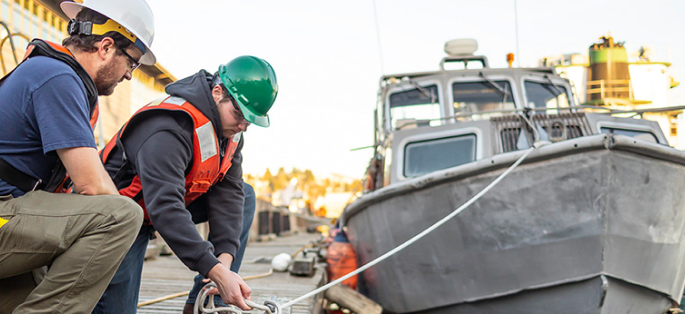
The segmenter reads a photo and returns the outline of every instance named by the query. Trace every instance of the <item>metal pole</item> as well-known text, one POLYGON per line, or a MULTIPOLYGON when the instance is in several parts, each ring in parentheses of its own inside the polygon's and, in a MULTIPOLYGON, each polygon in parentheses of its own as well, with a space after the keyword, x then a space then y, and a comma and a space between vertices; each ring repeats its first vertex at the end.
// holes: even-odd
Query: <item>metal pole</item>
POLYGON ((385 74, 384 69, 383 59, 383 55, 381 43, 380 32, 379 28, 378 15, 376 5, 376 1, 374 0, 372 2, 373 7, 374 17, 376 32, 377 43, 379 52, 380 65, 381 69, 381 74, 383 75, 385 74))
POLYGON ((514 0, 514 4, 515 22, 515 29, 516 35, 515 33, 516 43, 516 55, 517 67, 520 68, 520 62, 521 56, 519 52, 519 40, 518 27, 517 8, 517 0, 514 0))

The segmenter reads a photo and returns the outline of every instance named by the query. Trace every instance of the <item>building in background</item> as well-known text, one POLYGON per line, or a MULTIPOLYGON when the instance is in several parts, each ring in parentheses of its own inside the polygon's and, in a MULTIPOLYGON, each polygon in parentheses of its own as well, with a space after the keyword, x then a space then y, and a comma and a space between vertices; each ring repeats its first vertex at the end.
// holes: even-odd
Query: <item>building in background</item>
MULTIPOLYGON (((642 113, 645 118, 658 122, 670 145, 679 149, 685 149, 685 116, 681 107, 685 106, 682 95, 677 94, 683 90, 674 89, 680 85, 675 79, 673 71, 669 62, 654 60, 654 50, 644 45, 637 51, 629 53, 622 42, 615 42, 610 33, 600 38, 600 42, 595 43, 590 46, 587 54, 573 53, 546 57, 539 61, 539 67, 551 66, 556 68, 557 73, 570 80, 580 104, 598 106, 619 111, 626 110, 658 109, 657 111, 642 113)), ((630 114, 630 116, 636 116, 635 112, 630 114)))
MULTIPOLYGON (((23 56, 28 42, 34 38, 39 38, 59 44, 67 35, 66 31, 68 20, 59 7, 62 0, 0 0, 0 45, 0 69, 3 76, 14 68, 23 56)), ((100 114, 95 130, 95 134, 98 145, 102 147, 119 129, 135 111, 147 103, 164 95, 164 86, 177 79, 158 63, 153 66, 142 65, 138 70, 134 71, 132 80, 120 82, 113 95, 99 98, 100 114)))

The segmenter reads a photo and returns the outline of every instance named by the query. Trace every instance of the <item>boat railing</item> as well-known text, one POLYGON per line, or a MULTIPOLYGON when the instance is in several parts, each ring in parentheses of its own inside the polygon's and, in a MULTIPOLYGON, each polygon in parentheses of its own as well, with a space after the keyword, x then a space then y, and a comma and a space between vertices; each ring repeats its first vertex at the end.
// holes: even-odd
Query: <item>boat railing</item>
POLYGON ((480 115, 489 115, 488 119, 495 118, 494 115, 503 116, 507 114, 520 114, 526 112, 545 112, 548 114, 560 114, 566 112, 570 113, 581 112, 614 115, 626 115, 630 117, 638 116, 642 117, 643 114, 648 113, 673 112, 681 111, 685 110, 685 106, 675 106, 655 108, 635 109, 625 110, 605 107, 601 106, 583 105, 555 108, 533 108, 511 109, 489 110, 474 112, 456 114, 451 116, 428 119, 417 119, 415 120, 407 119, 403 121, 402 125, 398 126, 395 130, 401 130, 407 128, 419 126, 428 126, 428 123, 434 121, 444 121, 456 119, 457 122, 474 120, 476 119, 467 119, 480 115))
POLYGON ((435 121, 440 121, 455 120, 456 122, 471 121, 474 116, 487 115, 489 119, 509 115, 516 115, 528 112, 540 112, 547 111, 547 115, 553 112, 561 113, 562 112, 576 112, 580 109, 595 109, 618 113, 625 113, 625 111, 595 106, 573 106, 571 107, 549 108, 534 108, 512 109, 488 110, 466 113, 455 114, 455 115, 445 117, 426 119, 403 119, 401 124, 396 127, 395 130, 400 130, 424 126, 429 126, 429 123, 435 121))
POLYGON ((497 153, 502 153, 509 152, 531 147, 535 141, 542 140, 552 142, 557 142, 589 135, 593 133, 585 113, 581 112, 573 113, 547 114, 544 113, 531 115, 529 120, 525 115, 516 115, 504 116, 491 119, 492 125, 496 135, 497 146, 495 145, 497 153))
POLYGON ((634 99, 631 82, 628 78, 627 80, 596 80, 587 82, 587 94, 589 99, 621 98, 634 99))
POLYGON ((580 106, 553 108, 531 108, 485 111, 476 113, 460 114, 450 117, 428 120, 408 121, 396 130, 428 125, 430 121, 455 119, 459 122, 467 121, 459 118, 467 118, 474 115, 483 114, 498 115, 488 117, 497 135, 497 146, 498 153, 509 152, 529 147, 539 137, 544 140, 552 142, 557 142, 589 135, 593 133, 587 118, 586 113, 617 115, 625 117, 642 117, 644 113, 675 112, 685 110, 685 106, 681 106, 632 110, 621 110, 597 106, 580 105, 580 106), (406 127, 413 123, 414 127, 406 127))

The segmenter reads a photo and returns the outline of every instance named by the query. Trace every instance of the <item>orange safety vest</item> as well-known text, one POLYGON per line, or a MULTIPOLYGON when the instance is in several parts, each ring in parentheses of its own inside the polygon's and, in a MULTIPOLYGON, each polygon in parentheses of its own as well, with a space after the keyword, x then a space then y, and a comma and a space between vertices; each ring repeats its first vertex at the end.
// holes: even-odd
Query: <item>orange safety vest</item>
MULTIPOLYGON (((184 198, 186 206, 203 194, 207 192, 210 187, 221 181, 232 164, 232 159, 240 141, 242 133, 237 134, 230 138, 222 161, 221 158, 219 141, 212 123, 204 114, 187 101, 179 97, 171 96, 154 101, 137 111, 100 153, 101 160, 106 164, 112 150, 120 141, 129 122, 133 120, 140 113, 152 110, 165 110, 185 112, 192 118, 194 127, 193 146, 193 158, 191 167, 185 179, 185 194, 184 198)), ((119 190, 121 195, 132 198, 143 208, 146 222, 150 222, 142 195, 142 186, 139 176, 135 175, 130 185, 119 190)))

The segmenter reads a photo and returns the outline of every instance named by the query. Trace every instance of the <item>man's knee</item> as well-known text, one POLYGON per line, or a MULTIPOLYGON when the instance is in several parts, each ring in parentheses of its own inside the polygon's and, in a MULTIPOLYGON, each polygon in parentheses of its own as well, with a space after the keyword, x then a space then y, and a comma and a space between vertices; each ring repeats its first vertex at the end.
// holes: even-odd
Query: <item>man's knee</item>
POLYGON ((143 211, 141 207, 130 198, 122 196, 106 196, 104 202, 106 207, 105 209, 116 221, 120 225, 124 228, 132 230, 137 234, 137 231, 143 223, 143 211))

